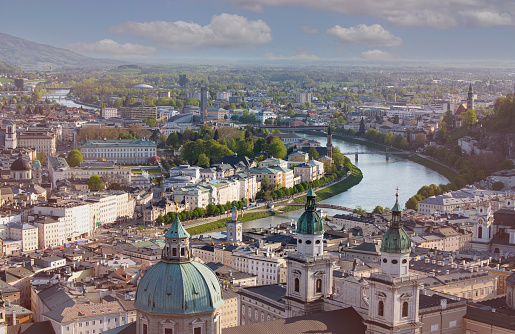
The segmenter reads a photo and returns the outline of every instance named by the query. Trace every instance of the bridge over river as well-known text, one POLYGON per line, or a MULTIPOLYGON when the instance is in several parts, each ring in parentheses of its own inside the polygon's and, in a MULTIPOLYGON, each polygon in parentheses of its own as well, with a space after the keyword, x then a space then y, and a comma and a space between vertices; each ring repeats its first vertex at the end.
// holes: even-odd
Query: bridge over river
MULTIPOLYGON (((351 212, 352 213, 354 209, 352 208, 341 206, 330 204, 318 203, 316 204, 318 208, 322 208, 333 209, 341 211, 351 212)), ((303 207, 306 205, 302 203, 289 203, 286 205, 303 207)))

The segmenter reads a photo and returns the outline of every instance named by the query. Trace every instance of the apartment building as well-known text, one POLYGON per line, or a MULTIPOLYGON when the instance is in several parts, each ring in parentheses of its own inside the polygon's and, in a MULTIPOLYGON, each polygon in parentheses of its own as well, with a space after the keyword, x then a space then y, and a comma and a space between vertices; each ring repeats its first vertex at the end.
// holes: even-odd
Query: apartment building
POLYGON ((139 106, 135 107, 127 107, 121 108, 119 114, 123 119, 127 119, 143 121, 148 118, 153 118, 157 119, 157 107, 153 106, 139 106))
POLYGON ((17 240, 22 240, 22 251, 25 252, 35 251, 39 247, 38 236, 38 229, 36 226, 25 223, 20 222, 18 223, 8 223, 10 239, 17 240))
POLYGON ((38 217, 31 222, 38 228, 38 232, 39 248, 44 249, 62 246, 65 242, 64 227, 65 224, 64 217, 38 217))
POLYGON ((50 131, 44 130, 32 130, 19 134, 18 139, 18 147, 34 148, 37 153, 43 152, 47 156, 54 156, 56 152, 56 148, 57 138, 56 134, 50 131))

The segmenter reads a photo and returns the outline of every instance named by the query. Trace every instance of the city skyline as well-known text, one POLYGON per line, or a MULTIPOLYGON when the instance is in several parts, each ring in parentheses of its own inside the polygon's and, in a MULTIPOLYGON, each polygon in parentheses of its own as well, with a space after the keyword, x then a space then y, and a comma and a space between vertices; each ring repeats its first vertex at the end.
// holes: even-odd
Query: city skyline
POLYGON ((379 61, 383 60, 404 61, 440 61, 463 62, 486 61, 511 61, 515 47, 508 43, 513 32, 515 5, 507 1, 490 1, 486 0, 421 2, 416 6, 405 0, 391 1, 387 3, 369 0, 359 2, 330 0, 311 2, 303 0, 272 0, 161 1, 139 2, 133 1, 105 3, 97 0, 82 3, 51 0, 44 3, 29 0, 4 4, 5 12, 22 13, 22 22, 19 15, 8 15, 2 23, 2 32, 36 42, 65 48, 89 56, 128 60, 163 62, 200 59, 225 60, 232 59, 266 61, 379 61))

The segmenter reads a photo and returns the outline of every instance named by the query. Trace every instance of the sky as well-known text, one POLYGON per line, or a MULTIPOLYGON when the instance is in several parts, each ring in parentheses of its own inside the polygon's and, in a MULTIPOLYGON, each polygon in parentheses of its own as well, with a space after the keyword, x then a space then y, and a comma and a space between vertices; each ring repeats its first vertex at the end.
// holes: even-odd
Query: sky
POLYGON ((163 62, 200 59, 226 60, 264 60, 272 62, 359 61, 446 61, 459 62, 482 61, 515 61, 515 1, 511 0, 201 0, 82 0, 11 0, 0 3, 3 15, 0 24, 0 32, 9 34, 36 42, 66 48, 88 56, 128 60, 163 62))

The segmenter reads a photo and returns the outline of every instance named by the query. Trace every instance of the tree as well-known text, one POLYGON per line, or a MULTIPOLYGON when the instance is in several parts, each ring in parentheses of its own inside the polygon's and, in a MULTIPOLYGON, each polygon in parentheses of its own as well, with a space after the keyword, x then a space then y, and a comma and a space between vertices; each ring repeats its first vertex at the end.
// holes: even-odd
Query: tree
POLYGON ((83 160, 83 156, 81 152, 77 149, 73 149, 68 153, 67 160, 70 167, 80 167, 80 164, 83 160))
POLYGON ((418 210, 418 201, 416 197, 415 196, 411 196, 406 203, 406 209, 418 210))
POLYGON ((476 114, 474 109, 469 109, 471 110, 467 110, 464 116, 464 118, 463 120, 465 125, 470 126, 472 126, 476 124, 477 123, 477 119, 476 114))
POLYGON ((267 138, 267 142, 269 140, 268 138, 272 137, 269 142, 269 143, 265 145, 264 150, 268 152, 273 156, 276 158, 282 159, 286 156, 287 150, 283 142, 279 137, 271 136, 267 138))
POLYGON ((398 115, 395 115, 393 121, 394 124, 399 124, 399 122, 400 120, 398 115))
POLYGON ((179 137, 177 133, 178 132, 171 132, 166 141, 166 145, 174 147, 178 147, 179 145, 179 137))
POLYGON ((155 222, 157 226, 161 226, 164 225, 165 221, 164 217, 160 214, 155 220, 155 222))
POLYGON ((318 159, 319 155, 319 154, 315 147, 310 147, 309 151, 308 154, 309 152, 309 157, 311 160, 316 159, 318 159))
POLYGON ((214 134, 213 139, 218 141, 220 137, 219 134, 218 129, 216 129, 214 134))
POLYGON ((201 153, 198 158, 197 164, 198 166, 206 168, 209 167, 210 163, 210 161, 208 157, 203 153, 201 153))
POLYGON ((153 117, 149 117, 147 118, 142 122, 145 124, 150 127, 156 127, 157 125, 157 120, 153 117))
POLYGON ((92 191, 99 191, 103 189, 103 180, 97 175, 93 175, 87 180, 88 188, 92 191))
POLYGON ((382 213, 384 212, 384 208, 383 207, 378 205, 379 206, 377 206, 373 209, 372 213, 382 213))
POLYGON ((492 184, 492 190, 499 191, 503 189, 504 189, 505 185, 503 182, 499 181, 498 181, 492 184))
POLYGON ((261 180, 261 188, 263 191, 268 189, 269 188, 271 183, 269 177, 265 175, 261 180))
POLYGON ((41 152, 37 154, 36 159, 40 161, 41 165, 42 164, 46 163, 46 158, 47 160, 45 153, 41 152))
POLYGON ((362 215, 366 215, 366 210, 364 209, 360 206, 356 207, 353 211, 353 213, 356 213, 362 215))

